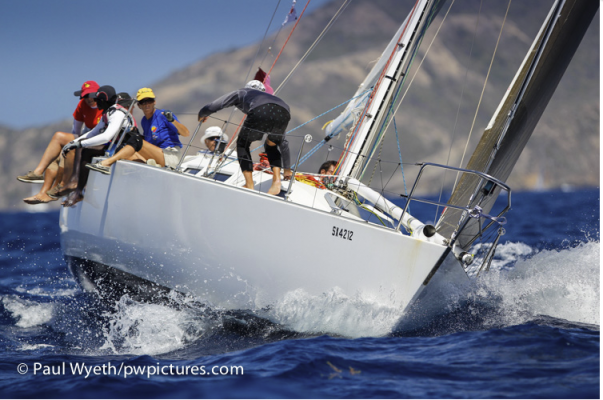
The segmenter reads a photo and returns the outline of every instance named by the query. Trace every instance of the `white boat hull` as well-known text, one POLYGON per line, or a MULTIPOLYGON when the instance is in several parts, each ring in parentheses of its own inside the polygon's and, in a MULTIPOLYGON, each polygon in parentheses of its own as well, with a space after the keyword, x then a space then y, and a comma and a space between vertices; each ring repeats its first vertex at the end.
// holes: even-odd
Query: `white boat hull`
MULTIPOLYGON (((380 305, 400 309, 400 315, 423 286, 429 274, 442 262, 447 247, 407 236, 399 232, 286 201, 281 198, 213 181, 130 162, 117 162, 110 175, 91 172, 84 200, 75 207, 63 209, 60 217, 62 250, 69 261, 79 263, 89 261, 130 275, 163 287, 196 296, 219 308, 257 310, 276 305, 289 294, 300 289, 314 297, 333 290, 351 297, 357 296, 380 305), (344 235, 334 235, 343 229, 344 235)), ((458 265, 457 271, 464 275, 462 268, 458 265)))

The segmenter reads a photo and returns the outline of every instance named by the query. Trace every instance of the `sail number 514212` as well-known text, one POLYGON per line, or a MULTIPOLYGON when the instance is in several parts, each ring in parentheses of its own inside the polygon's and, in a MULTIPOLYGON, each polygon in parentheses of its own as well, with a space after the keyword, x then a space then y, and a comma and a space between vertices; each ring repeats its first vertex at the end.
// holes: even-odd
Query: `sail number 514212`
POLYGON ((345 240, 352 240, 353 232, 353 231, 341 228, 335 227, 334 225, 332 232, 332 236, 340 237, 341 238, 345 240))

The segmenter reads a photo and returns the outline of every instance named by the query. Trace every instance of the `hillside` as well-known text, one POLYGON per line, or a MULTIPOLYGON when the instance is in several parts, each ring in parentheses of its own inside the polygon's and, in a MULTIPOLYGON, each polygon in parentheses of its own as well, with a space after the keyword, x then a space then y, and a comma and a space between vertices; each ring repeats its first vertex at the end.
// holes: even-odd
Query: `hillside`
MULTIPOLYGON (((480 3, 476 0, 456 1, 432 45, 403 102, 396 119, 404 163, 427 161, 459 165, 471 130, 471 135, 464 166, 548 11, 550 1, 514 2, 505 21, 506 2, 486 2, 481 9, 477 33, 475 27, 480 3), (476 109, 503 20, 504 29, 477 116, 476 109)), ((599 184, 599 19, 597 15, 508 182, 515 189, 552 188, 567 184, 577 186, 599 184)), ((352 2, 311 54, 294 72, 278 94, 292 107, 291 129, 310 120, 350 98, 407 13, 413 2, 393 0, 357 0, 352 2)), ((193 132, 196 126, 196 113, 203 105, 224 93, 243 85, 251 67, 252 75, 265 57, 262 67, 268 69, 294 24, 290 24, 280 32, 271 51, 267 51, 275 36, 267 38, 258 51, 258 44, 214 54, 174 73, 159 82, 148 82, 159 97, 158 107, 172 109, 193 132)), ((20 199, 30 194, 31 186, 19 182, 14 178, 35 166, 53 132, 60 129, 69 129, 69 120, 48 127, 18 131, 0 127, 1 179, 0 209, 26 207, 20 199)), ((339 0, 330 3, 302 19, 272 73, 272 86, 276 89, 319 35, 341 4, 339 0)), ((315 137, 312 146, 322 138, 321 126, 338 115, 342 107, 294 131, 290 136, 292 155, 296 156, 303 136, 308 133, 315 137)), ((377 174, 389 178, 399 159, 396 141, 384 142, 377 174)), ((319 151, 301 169, 314 172, 325 159, 337 159, 345 138, 341 137, 319 151)), ((231 113, 231 109, 220 112, 202 129, 228 119, 231 113)), ((413 66, 418 67, 432 39, 428 35, 413 66)), ((433 23, 430 33, 436 32, 448 8, 448 2, 433 23)), ((233 114, 227 133, 232 134, 242 117, 238 111, 233 114)), ((415 171, 408 166, 406 181, 412 180, 415 171)), ((192 145, 200 146, 198 137, 192 145)))

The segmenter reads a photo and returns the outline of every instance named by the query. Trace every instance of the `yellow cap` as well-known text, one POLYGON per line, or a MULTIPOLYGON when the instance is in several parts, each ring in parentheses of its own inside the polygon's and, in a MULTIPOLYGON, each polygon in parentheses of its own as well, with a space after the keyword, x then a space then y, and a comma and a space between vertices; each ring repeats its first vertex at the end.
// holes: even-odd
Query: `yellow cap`
POLYGON ((141 101, 142 99, 149 98, 155 99, 156 98, 151 88, 141 88, 137 93, 137 98, 136 96, 137 101, 141 101))

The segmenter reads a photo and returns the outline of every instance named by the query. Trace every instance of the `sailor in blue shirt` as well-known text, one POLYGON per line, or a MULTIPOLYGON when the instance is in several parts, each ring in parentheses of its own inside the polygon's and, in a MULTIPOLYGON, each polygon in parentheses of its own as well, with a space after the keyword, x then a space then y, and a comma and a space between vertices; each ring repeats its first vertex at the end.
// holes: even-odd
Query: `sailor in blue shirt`
POLYGON ((113 156, 95 164, 86 164, 87 168, 106 174, 110 174, 110 166, 118 160, 129 159, 141 159, 146 160, 148 164, 176 168, 181 158, 182 145, 178 136, 189 136, 189 131, 169 110, 155 110, 155 96, 151 89, 143 88, 138 91, 137 96, 139 107, 144 113, 141 124, 144 130, 144 140, 138 135, 133 135, 137 140, 131 144, 129 142, 113 156))
POLYGON ((144 138, 146 141, 162 149, 164 154, 164 165, 174 167, 178 164, 181 154, 182 145, 178 135, 189 136, 189 131, 178 119, 172 112, 155 108, 155 96, 151 88, 143 88, 138 91, 137 96, 139 107, 144 114, 140 124, 143 130, 144 138))

